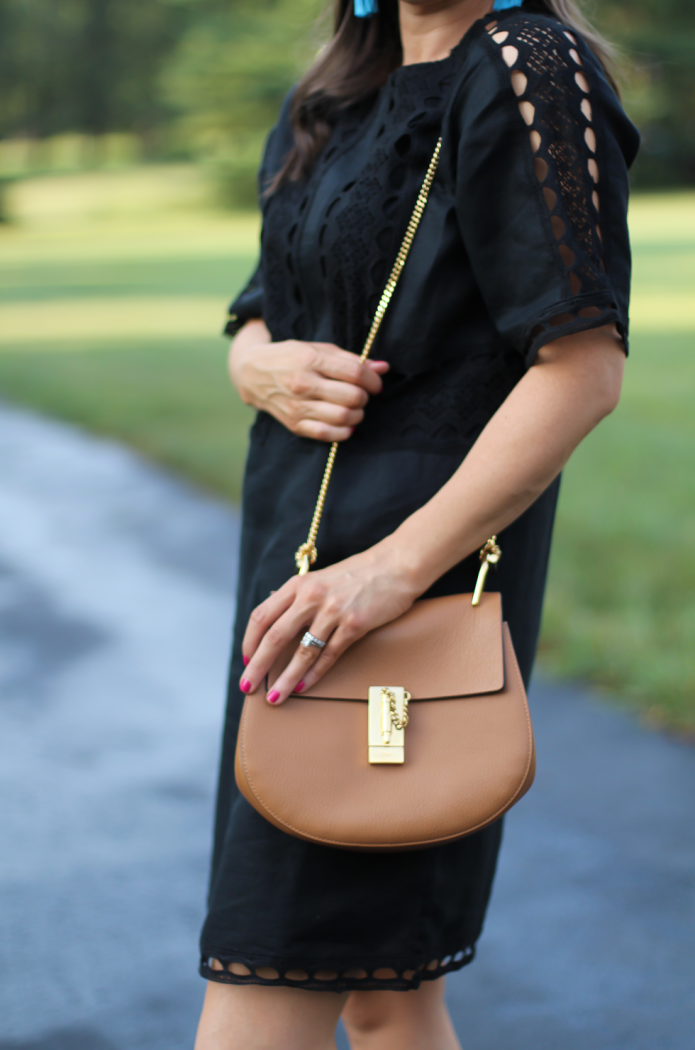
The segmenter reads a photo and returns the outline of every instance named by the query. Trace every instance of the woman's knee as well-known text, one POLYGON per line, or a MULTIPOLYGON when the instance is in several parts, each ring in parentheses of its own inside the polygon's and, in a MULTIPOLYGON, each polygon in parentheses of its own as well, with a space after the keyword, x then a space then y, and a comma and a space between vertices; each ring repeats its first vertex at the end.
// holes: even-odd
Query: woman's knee
POLYGON ((418 1027, 429 1022, 431 1018, 443 1009, 444 991, 444 979, 423 983, 419 989, 411 991, 357 991, 352 993, 343 1012, 343 1021, 349 1033, 366 1036, 373 1033, 396 1027, 418 1027))
POLYGON ((335 1030, 342 1010, 347 1000, 347 993, 342 995, 283 987, 224 984, 209 981, 194 1050, 335 1050, 335 1030))

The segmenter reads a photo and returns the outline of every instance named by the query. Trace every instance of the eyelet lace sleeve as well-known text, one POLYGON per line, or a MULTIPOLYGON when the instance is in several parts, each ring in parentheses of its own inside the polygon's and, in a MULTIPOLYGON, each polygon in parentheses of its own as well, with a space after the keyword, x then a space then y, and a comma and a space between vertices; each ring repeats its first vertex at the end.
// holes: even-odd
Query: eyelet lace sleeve
POLYGON ((464 86, 452 111, 459 124, 456 181, 457 211, 462 234, 483 299, 499 331, 531 364, 540 346, 562 336, 614 322, 627 346, 630 258, 627 228, 628 168, 636 152, 635 133, 590 51, 577 35, 552 18, 515 11, 507 17, 490 21, 480 39, 480 61, 470 84, 464 86))

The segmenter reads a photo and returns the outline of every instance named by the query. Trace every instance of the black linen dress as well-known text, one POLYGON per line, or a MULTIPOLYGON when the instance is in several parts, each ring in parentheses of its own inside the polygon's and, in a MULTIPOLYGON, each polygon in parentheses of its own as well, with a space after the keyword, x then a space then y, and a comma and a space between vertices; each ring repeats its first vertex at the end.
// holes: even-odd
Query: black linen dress
MULTIPOLYGON (((325 566, 374 545, 432 497, 456 470, 482 430, 547 341, 612 322, 627 340, 630 257, 626 220, 629 168, 639 139, 584 41, 549 17, 517 8, 478 21, 446 60, 397 69, 371 103, 345 110, 308 181, 285 185, 265 201, 260 267, 231 308, 230 335, 248 319, 263 316, 273 338, 328 341, 359 354, 439 134, 444 135, 441 161, 419 232, 372 355, 391 361, 383 392, 370 400, 363 423, 340 449, 318 539, 319 565, 325 566)), ((296 437, 262 411, 253 426, 244 487, 239 591, 220 777, 208 916, 201 937, 201 973, 211 980, 324 989, 410 989, 471 961, 488 904, 501 834, 500 822, 458 842, 416 852, 387 855, 340 851, 292 838, 268 823, 241 797, 234 783, 234 755, 240 707, 241 642, 250 611, 294 573, 293 554, 307 533, 328 449, 326 444, 296 437)), ((488 587, 500 590, 524 678, 528 683, 536 647, 558 482, 499 538, 504 556, 488 587)), ((269 139, 261 173, 261 185, 278 170, 292 143, 287 103, 269 139)), ((436 583, 431 596, 472 590, 479 563, 473 554, 436 583)))

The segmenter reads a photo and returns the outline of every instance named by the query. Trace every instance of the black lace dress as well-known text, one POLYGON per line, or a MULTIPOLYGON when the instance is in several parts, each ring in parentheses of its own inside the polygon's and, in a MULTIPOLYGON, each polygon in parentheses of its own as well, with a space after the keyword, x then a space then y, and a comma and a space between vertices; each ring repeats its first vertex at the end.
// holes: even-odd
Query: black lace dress
MULTIPOLYGON (((538 347, 560 336, 613 322, 627 339, 630 257, 626 221, 629 168, 639 139, 583 40, 545 16, 518 8, 478 21, 446 60, 398 69, 371 103, 344 112, 309 181, 285 185, 265 202, 260 266, 232 307, 230 334, 249 318, 263 316, 274 339, 322 340, 359 353, 438 136, 443 135, 442 159, 420 229, 374 353, 392 363, 381 395, 370 400, 364 421, 339 453, 317 545, 322 566, 367 548, 391 532, 450 478, 488 421, 534 360, 538 347)), ((211 980, 324 989, 410 989, 471 961, 489 900, 501 834, 500 822, 454 844, 416 852, 386 855, 340 851, 300 841, 267 824, 237 792, 233 774, 235 742, 243 696, 236 686, 243 670, 240 645, 249 612, 294 572, 293 554, 306 535, 327 454, 327 445, 293 436, 269 415, 260 412, 253 427, 244 490, 238 606, 222 757, 208 916, 202 934, 202 974, 211 980)), ((504 554, 490 587, 500 589, 524 678, 528 681, 536 647, 557 491, 557 482, 499 538, 504 554)), ((267 146, 260 181, 276 172, 292 142, 286 104, 267 146)), ((478 559, 472 555, 438 582, 431 595, 472 590, 478 559)))

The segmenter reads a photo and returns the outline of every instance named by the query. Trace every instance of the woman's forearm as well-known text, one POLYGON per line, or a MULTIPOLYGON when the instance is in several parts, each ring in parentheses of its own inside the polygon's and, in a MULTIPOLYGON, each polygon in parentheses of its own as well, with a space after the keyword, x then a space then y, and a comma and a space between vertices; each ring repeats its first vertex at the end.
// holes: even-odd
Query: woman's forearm
POLYGON ((383 544, 402 567, 416 593, 421 594, 443 574, 522 514, 557 476, 578 444, 618 403, 624 364, 622 344, 613 328, 602 328, 559 340, 542 349, 536 362, 494 415, 453 477, 428 503, 407 519, 383 544))

